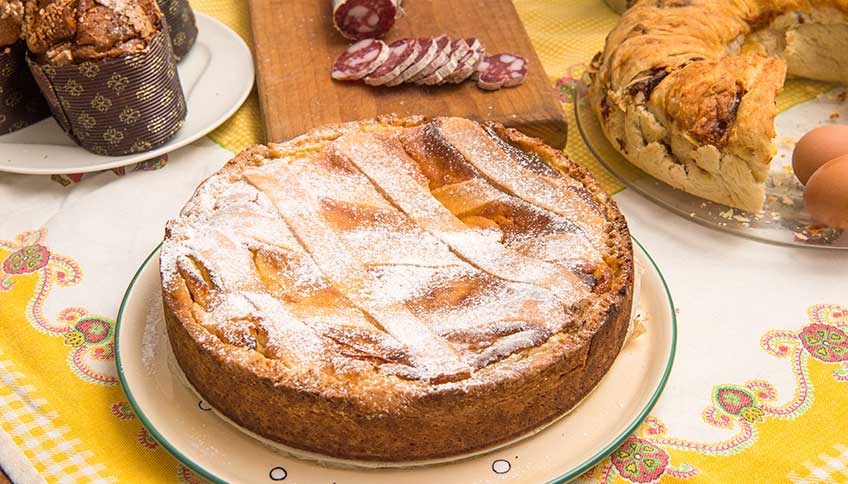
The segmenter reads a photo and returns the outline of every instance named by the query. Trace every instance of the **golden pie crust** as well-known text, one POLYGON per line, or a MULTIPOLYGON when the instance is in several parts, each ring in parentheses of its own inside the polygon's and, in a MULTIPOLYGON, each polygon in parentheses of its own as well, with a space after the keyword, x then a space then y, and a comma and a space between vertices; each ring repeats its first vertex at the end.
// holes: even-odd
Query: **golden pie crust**
POLYGON ((770 162, 774 154, 776 96, 782 89, 786 75, 848 84, 848 0, 638 0, 623 16, 608 36, 604 50, 596 56, 588 72, 590 81, 589 100, 609 141, 628 160, 652 176, 688 193, 730 206, 756 212, 762 207, 770 162))
POLYGON ((240 154, 201 184, 178 218, 168 223, 160 259, 167 330, 176 359, 189 381, 210 405, 244 428, 284 445, 342 459, 399 462, 440 458, 482 449, 517 437, 550 421, 572 408, 597 385, 620 351, 628 326, 633 294, 633 255, 627 225, 616 205, 587 171, 541 141, 495 124, 482 124, 462 118, 383 118, 320 128, 285 143, 254 147, 240 154))

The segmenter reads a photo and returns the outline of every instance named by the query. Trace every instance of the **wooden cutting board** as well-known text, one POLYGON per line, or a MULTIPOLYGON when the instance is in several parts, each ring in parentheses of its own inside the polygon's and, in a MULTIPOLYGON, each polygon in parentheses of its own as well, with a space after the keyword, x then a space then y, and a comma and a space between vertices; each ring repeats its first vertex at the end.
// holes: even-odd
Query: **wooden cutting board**
POLYGON ((392 87, 372 87, 359 83, 332 81, 330 74, 334 59, 351 44, 339 34, 332 25, 330 0, 249 0, 249 4, 258 76, 259 97, 267 141, 283 141, 319 125, 370 118, 383 114, 453 115, 496 121, 542 138, 554 147, 563 147, 566 139, 566 123, 561 105, 530 41, 511 0, 404 0, 405 13, 384 40, 390 41, 406 37, 433 36, 443 32, 457 38, 478 37, 490 53, 509 52, 525 56, 529 62, 529 75, 522 86, 491 92, 481 90, 470 80, 460 85, 426 87, 411 85, 392 87))

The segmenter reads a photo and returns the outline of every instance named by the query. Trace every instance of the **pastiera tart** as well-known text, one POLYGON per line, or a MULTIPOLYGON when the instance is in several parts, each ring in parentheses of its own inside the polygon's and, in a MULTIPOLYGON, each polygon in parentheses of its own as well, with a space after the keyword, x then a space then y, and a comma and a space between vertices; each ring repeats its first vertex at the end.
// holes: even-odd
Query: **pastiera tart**
POLYGON ((776 94, 782 89, 786 74, 825 81, 848 83, 848 0, 637 0, 608 36, 604 51, 595 58, 589 71, 590 80, 589 99, 611 144, 634 164, 652 176, 682 190, 710 200, 750 211, 758 211, 764 202, 764 185, 775 150, 773 143, 776 94))
POLYGON ((177 219, 169 222, 160 257, 168 335, 178 362, 191 384, 211 405, 245 429, 286 445, 339 458, 379 461, 406 461, 450 456, 507 441, 554 419, 573 407, 599 382, 619 352, 628 326, 633 292, 632 249, 627 226, 616 205, 587 172, 551 148, 516 131, 459 118, 387 118, 320 128, 287 143, 250 148, 200 185, 177 219))

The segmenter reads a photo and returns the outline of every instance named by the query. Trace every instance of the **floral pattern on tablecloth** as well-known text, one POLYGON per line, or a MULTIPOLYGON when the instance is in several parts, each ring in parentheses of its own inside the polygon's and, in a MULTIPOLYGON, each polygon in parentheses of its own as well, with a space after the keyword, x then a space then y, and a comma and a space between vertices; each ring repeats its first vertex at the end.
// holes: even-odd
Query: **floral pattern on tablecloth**
POLYGON ((49 250, 45 245, 48 230, 40 229, 19 234, 14 240, 0 241, 0 249, 7 252, 0 265, 0 291, 10 292, 26 278, 35 284, 30 298, 26 302, 24 314, 28 322, 38 331, 62 338, 69 350, 67 360, 69 368, 81 379, 89 383, 112 385, 117 383, 114 361, 114 347, 113 343, 114 321, 106 317, 89 314, 84 308, 70 307, 61 310, 56 318, 45 316, 44 303, 54 286, 66 287, 78 284, 82 278, 82 272, 75 260, 49 250))
MULTIPOLYGON (((785 360, 794 377, 795 387, 790 399, 780 398, 774 385, 765 380, 751 380, 741 384, 728 383, 715 386, 710 397, 711 403, 702 412, 703 421, 708 425, 731 433, 725 440, 700 442, 670 437, 665 424, 656 417, 648 417, 633 436, 629 437, 603 462, 583 475, 582 479, 604 484, 617 483, 650 483, 682 480, 697 482, 700 476, 706 482, 724 482, 712 475, 711 470, 723 467, 746 469, 764 482, 777 482, 795 472, 784 468, 786 464, 797 464, 815 457, 804 452, 809 446, 793 446, 794 452, 781 459, 785 465, 770 469, 751 467, 745 464, 746 452, 762 439, 763 428, 786 435, 807 436, 818 445, 838 449, 848 441, 848 422, 844 419, 802 419, 818 403, 816 413, 828 415, 844 415, 848 392, 848 308, 834 304, 822 304, 809 307, 807 324, 798 331, 777 329, 767 332, 760 341, 761 349, 772 356, 785 360), (814 392, 823 396, 814 400, 814 392), (707 461, 706 456, 717 459, 707 461)), ((848 482, 848 467, 835 465, 820 481, 804 481, 800 476, 796 482, 848 482)), ((766 441, 762 444, 781 453, 789 443, 782 439, 766 441)), ((848 464, 848 451, 837 458, 848 464)), ((804 443, 799 437, 794 443, 804 443)))
POLYGON ((136 442, 136 449, 150 454, 148 462, 131 453, 129 459, 135 462, 129 472, 149 479, 157 475, 175 478, 191 475, 191 471, 182 467, 164 450, 138 420, 117 383, 114 345, 115 321, 111 318, 95 314, 80 306, 62 307, 54 317, 46 308, 53 292, 79 285, 83 279, 83 270, 75 260, 50 248, 47 229, 22 232, 11 240, 0 240, 0 320, 5 321, 4 334, 17 342, 7 351, 0 350, 0 420, 0 426, 23 451, 38 473, 49 482, 109 483, 121 481, 113 475, 117 468, 127 480, 127 469, 117 462, 100 439, 107 434, 118 442, 136 442), (41 368, 49 368, 49 373, 27 379, 28 369, 41 368), (113 403, 104 405, 99 402, 105 398, 114 398, 113 403), (35 362, 20 355, 31 355, 35 362))

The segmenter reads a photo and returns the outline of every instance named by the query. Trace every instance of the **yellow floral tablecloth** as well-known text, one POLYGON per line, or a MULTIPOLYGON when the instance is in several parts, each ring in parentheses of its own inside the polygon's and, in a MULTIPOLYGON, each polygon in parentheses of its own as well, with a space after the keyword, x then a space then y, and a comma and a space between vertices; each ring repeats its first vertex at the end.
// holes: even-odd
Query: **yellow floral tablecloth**
MULTIPOLYGON (((583 482, 848 483, 848 257, 842 254, 766 246, 702 228, 671 215, 627 190, 615 195, 635 234, 646 246, 662 269, 677 303, 680 322, 678 356, 664 396, 645 423, 610 456, 580 478, 583 482)), ((205 140, 171 154, 168 164, 152 163, 118 178, 108 173, 80 178, 0 175, 0 459, 0 464, 18 482, 201 482, 200 478, 164 451, 136 418, 117 382, 114 361, 114 320, 124 289, 140 263, 160 239, 164 220, 174 216, 195 185, 238 150, 262 140, 257 100, 253 95, 234 117, 205 140)), ((598 0, 516 0, 516 4, 572 124, 571 91, 585 64, 600 47, 617 17, 598 0)), ((193 6, 222 20, 247 39, 250 35, 245 1, 197 0, 193 6)), ((567 151, 578 162, 590 167, 612 193, 623 188, 591 159, 575 128, 570 130, 567 151)), ((822 92, 827 86, 794 80, 780 100, 782 109, 822 92)), ((491 474, 479 482, 509 480, 509 475, 491 474)))

